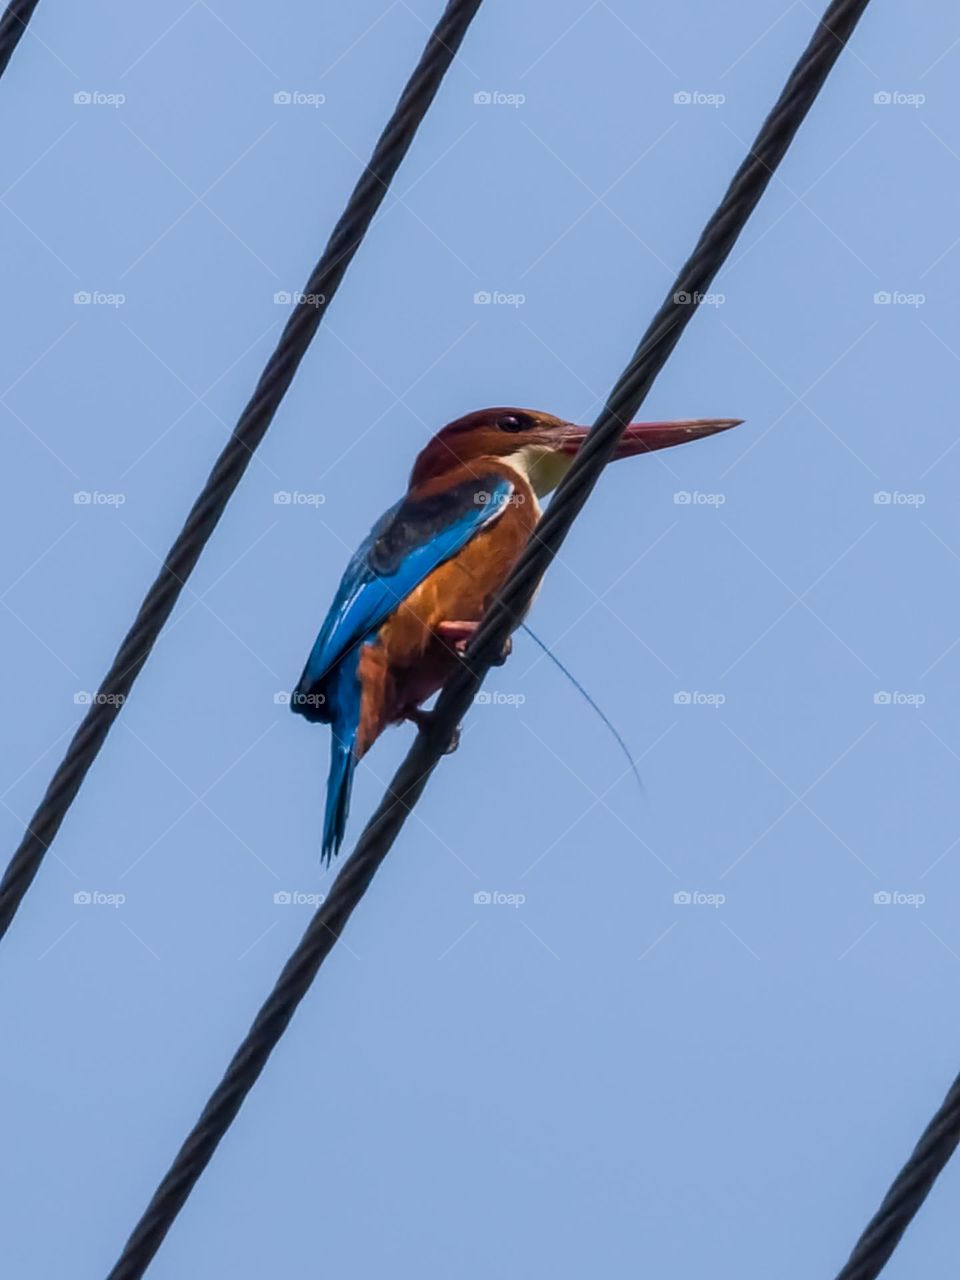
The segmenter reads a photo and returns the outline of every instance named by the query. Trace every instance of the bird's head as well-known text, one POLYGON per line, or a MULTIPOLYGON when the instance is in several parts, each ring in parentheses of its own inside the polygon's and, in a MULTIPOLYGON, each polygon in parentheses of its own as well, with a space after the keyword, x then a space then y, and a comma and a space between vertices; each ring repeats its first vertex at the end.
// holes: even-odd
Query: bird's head
MULTIPOLYGON (((517 408, 501 407, 475 411, 445 426, 430 441, 417 458, 411 478, 411 488, 486 458, 496 458, 524 474, 539 497, 550 492, 560 482, 587 436, 589 428, 571 423, 547 413, 517 408)), ((739 425, 740 419, 692 419, 663 422, 634 423, 626 427, 613 458, 619 459, 684 443, 739 425)))

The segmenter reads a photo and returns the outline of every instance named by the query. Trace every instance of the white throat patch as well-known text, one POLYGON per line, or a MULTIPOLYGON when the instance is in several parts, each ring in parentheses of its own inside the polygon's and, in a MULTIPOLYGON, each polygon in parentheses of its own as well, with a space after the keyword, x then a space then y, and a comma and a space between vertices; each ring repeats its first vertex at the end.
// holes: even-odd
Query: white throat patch
POLYGON ((572 463, 574 457, 542 445, 527 445, 514 453, 501 457, 500 461, 519 473, 530 485, 537 497, 542 497, 550 493, 562 480, 572 463))

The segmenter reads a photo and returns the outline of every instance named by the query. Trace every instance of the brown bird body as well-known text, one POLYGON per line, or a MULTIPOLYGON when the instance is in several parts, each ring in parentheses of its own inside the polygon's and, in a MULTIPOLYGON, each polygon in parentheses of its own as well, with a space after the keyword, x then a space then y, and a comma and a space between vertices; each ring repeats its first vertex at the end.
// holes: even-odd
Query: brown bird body
POLYGON ((382 624, 375 643, 361 646, 359 671, 362 693, 356 752, 360 759, 387 725, 409 719, 419 722, 419 707, 441 688, 459 661, 459 654, 530 538, 541 513, 535 492, 527 477, 500 459, 484 458, 472 467, 464 466, 419 489, 424 497, 436 486, 481 475, 499 474, 511 483, 514 491, 493 524, 480 530, 459 553, 431 572, 382 624))
MULTIPOLYGON (((349 565, 291 701, 292 710, 333 727, 333 747, 324 826, 323 856, 329 858, 343 839, 354 767, 388 725, 408 719, 420 725, 426 713, 420 708, 443 685, 536 528, 540 514, 539 499, 559 484, 588 431, 547 413, 499 407, 470 414, 439 430, 417 457, 406 496, 378 522, 349 565)), ((699 438, 736 425, 735 419, 630 424, 625 430, 614 457, 626 457, 699 438)))

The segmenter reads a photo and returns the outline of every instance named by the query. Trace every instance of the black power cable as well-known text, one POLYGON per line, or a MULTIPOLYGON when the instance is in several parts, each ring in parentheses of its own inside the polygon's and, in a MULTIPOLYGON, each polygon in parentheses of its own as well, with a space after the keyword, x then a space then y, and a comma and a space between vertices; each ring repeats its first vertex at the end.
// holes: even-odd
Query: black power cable
POLYGON ((0 939, 5 934, 46 853, 190 575, 273 418, 357 249, 360 245, 478 9, 482 0, 450 0, 430 38, 420 59, 304 290, 250 399, 165 560, 92 703, 75 734, 0 883, 0 939))
POLYGON ((833 0, 736 176, 615 388, 529 544, 469 648, 464 665, 444 688, 430 724, 418 735, 353 852, 340 871, 219 1084, 141 1218, 108 1280, 138 1280, 256 1081, 318 971, 376 873, 491 664, 498 655, 616 445, 748 219, 869 0, 833 0))
POLYGON ((835 1280, 874 1280, 881 1272, 960 1141, 960 1077, 956 1078, 940 1108, 927 1127, 906 1163, 892 1184, 879 1209, 860 1237, 847 1263, 839 1273, 835 1280))
POLYGON ((39 0, 11 0, 0 18, 0 76, 5 71, 15 49, 31 18, 39 0))

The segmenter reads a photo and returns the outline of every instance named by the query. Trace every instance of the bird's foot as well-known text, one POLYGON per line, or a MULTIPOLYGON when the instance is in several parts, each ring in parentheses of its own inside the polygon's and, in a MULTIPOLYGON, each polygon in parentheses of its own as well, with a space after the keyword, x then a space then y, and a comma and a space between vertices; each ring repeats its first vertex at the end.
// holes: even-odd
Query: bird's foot
MULTIPOLYGON (((419 731, 426 733, 430 732, 435 722, 435 712, 416 708, 412 708, 405 713, 405 718, 414 723, 419 731)), ((461 735, 461 729, 458 725, 454 730, 450 740, 443 753, 447 755, 452 754, 459 747, 461 735)))
MULTIPOLYGON (((437 634, 445 641, 452 642, 454 650, 458 656, 463 656, 469 644, 481 624, 475 621, 442 621, 437 628, 437 634)), ((500 666, 504 664, 512 651, 512 637, 508 637, 504 643, 500 655, 491 665, 500 666)))
POLYGON ((453 649, 457 655, 463 656, 479 625, 476 621, 449 620, 440 622, 436 629, 437 635, 445 642, 452 644, 453 649))

